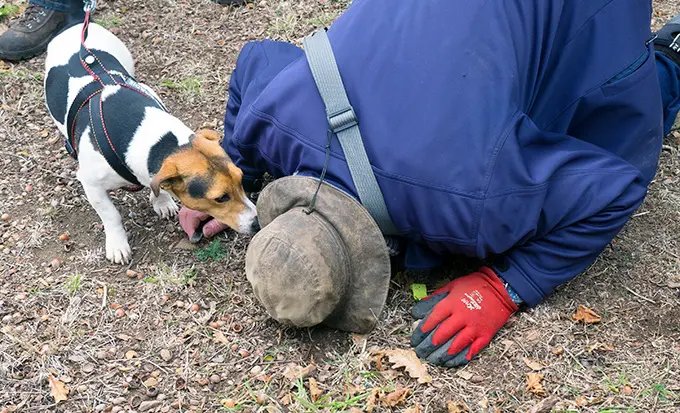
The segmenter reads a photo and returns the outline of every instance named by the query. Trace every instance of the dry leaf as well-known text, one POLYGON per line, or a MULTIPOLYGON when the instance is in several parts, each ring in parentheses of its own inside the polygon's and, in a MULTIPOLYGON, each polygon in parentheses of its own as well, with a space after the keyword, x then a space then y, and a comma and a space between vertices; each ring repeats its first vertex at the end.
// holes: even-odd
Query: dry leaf
POLYGON ((388 350, 378 351, 388 357, 393 369, 404 367, 409 374, 410 377, 417 379, 418 383, 423 384, 432 382, 432 377, 428 374, 426 366, 422 363, 413 350, 394 349, 392 350, 388 350))
POLYGON ((563 354, 564 352, 564 348, 560 346, 560 347, 553 348, 552 352, 554 355, 558 355, 558 356, 563 354))
POLYGON ((527 383, 526 387, 528 391, 534 394, 541 396, 546 396, 546 394, 542 384, 542 379, 543 381, 544 374, 534 373, 527 373, 527 383))
POLYGON ((368 413, 372 413, 373 409, 379 405, 379 402, 382 398, 384 394, 382 390, 380 389, 373 389, 367 400, 366 408, 366 412, 368 413))
POLYGON ((544 366, 542 364, 527 357, 523 357, 523 360, 526 365, 530 368, 535 371, 539 371, 543 369, 544 366))
POLYGON ((630 386, 626 385, 620 390, 626 395, 631 395, 633 392, 632 388, 630 386))
POLYGON ((473 374, 464 370, 458 370, 456 373, 456 375, 462 378, 467 381, 468 381, 472 378, 473 374))
POLYGON ((62 382, 50 375, 49 378, 49 382, 50 392, 54 399, 56 404, 60 402, 60 401, 64 401, 68 399, 67 395, 69 391, 65 386, 63 382, 62 382))
POLYGON ((292 402, 292 396, 289 392, 289 394, 287 394, 282 398, 281 399, 281 404, 285 406, 287 406, 291 404, 292 402))
POLYGON ((314 370, 315 366, 311 364, 304 368, 294 363, 289 363, 283 373, 284 377, 285 377, 292 382, 296 381, 298 379, 304 379, 314 370))
POLYGON ((574 400, 575 403, 580 407, 585 407, 597 404, 602 403, 602 399, 598 397, 577 396, 574 400))
POLYGON ((477 403, 480 407, 484 409, 488 409, 489 407, 489 402, 487 398, 484 398, 477 403))
POLYGON ((353 407, 350 409, 350 413, 363 413, 362 410, 355 407, 353 407))
POLYGON ((157 379, 153 377, 151 377, 142 383, 147 387, 156 387, 156 386, 158 383, 157 379))
POLYGON ((125 353, 125 358, 127 359, 131 359, 137 356, 137 353, 135 351, 131 350, 125 353))
POLYGON ((581 321, 588 324, 593 323, 597 323, 601 321, 601 317, 592 310, 582 305, 579 305, 575 314, 572 315, 572 318, 576 321, 581 321))
POLYGON ((465 413, 470 412, 470 410, 466 403, 462 402, 454 402, 451 401, 447 402, 447 409, 449 413, 465 413))
POLYGON ((224 345, 228 345, 230 343, 229 341, 223 333, 219 330, 214 330, 214 341, 220 343, 224 345))
POLYGON ((367 335, 355 334, 351 334, 351 338, 353 342, 358 349, 363 351, 364 350, 367 343, 367 335))
POLYGON ((550 413, 552 409, 559 400, 555 397, 551 397, 546 399, 545 399, 535 405, 529 409, 528 413, 550 413))
POLYGON ((313 378, 309 378, 309 386, 310 396, 313 402, 317 402, 321 397, 322 393, 318 387, 317 381, 313 378))
POLYGON ((605 345, 600 343, 596 343, 596 344, 590 346, 586 346, 587 351, 591 353, 595 351, 614 351, 614 347, 610 345, 605 345))
POLYGON ((402 388, 390 393, 382 400, 382 405, 389 407, 394 407, 405 402, 406 397, 410 394, 410 390, 406 388, 402 388))

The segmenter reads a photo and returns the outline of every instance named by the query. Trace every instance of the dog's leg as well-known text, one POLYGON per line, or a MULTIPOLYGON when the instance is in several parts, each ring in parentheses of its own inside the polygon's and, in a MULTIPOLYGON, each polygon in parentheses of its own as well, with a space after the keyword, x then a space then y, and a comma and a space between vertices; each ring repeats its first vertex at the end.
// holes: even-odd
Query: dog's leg
POLYGON ((88 184, 86 181, 81 181, 86 197, 99 216, 104 226, 106 241, 106 253, 107 259, 119 264, 127 264, 130 260, 132 253, 122 221, 120 214, 114 205, 110 198, 107 190, 98 186, 88 184))
POLYGON ((154 210, 160 218, 170 218, 177 215, 179 209, 169 193, 161 189, 158 198, 151 191, 150 197, 150 201, 152 202, 154 210))

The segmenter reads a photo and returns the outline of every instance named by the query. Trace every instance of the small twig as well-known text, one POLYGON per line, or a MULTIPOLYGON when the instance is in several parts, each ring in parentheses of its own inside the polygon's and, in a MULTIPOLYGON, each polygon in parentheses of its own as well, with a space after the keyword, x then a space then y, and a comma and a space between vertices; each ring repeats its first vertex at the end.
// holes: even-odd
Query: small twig
POLYGON ((98 280, 97 281, 103 288, 103 293, 101 307, 100 309, 102 310, 106 308, 107 298, 108 293, 108 289, 106 284, 98 280))
POLYGON ((634 218, 646 215, 650 213, 650 211, 647 211, 643 212, 632 215, 632 218, 634 218))
POLYGON ((649 302, 653 304, 657 304, 656 302, 651 299, 648 298, 643 296, 624 285, 624 288, 631 293, 637 297, 644 300, 649 302))
POLYGON ((564 351, 580 366, 582 370, 585 370, 585 368, 581 362, 565 347, 563 347, 564 351))

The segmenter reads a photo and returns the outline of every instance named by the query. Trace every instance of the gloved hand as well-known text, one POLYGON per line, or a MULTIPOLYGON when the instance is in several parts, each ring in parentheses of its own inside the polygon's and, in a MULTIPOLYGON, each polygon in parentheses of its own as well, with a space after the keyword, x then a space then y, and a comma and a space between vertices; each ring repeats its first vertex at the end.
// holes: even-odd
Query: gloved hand
POLYGON ((517 305, 513 302, 500 279, 490 268, 482 267, 479 271, 454 280, 420 301, 413 307, 412 314, 416 319, 423 319, 411 336, 411 343, 417 355, 432 364, 448 367, 453 367, 466 364, 486 346, 497 332, 518 309, 517 305))
POLYGON ((210 238, 222 231, 228 228, 228 226, 221 223, 205 213, 189 209, 183 206, 179 213, 179 217, 180 225, 191 241, 195 243, 200 241, 202 237, 210 238))

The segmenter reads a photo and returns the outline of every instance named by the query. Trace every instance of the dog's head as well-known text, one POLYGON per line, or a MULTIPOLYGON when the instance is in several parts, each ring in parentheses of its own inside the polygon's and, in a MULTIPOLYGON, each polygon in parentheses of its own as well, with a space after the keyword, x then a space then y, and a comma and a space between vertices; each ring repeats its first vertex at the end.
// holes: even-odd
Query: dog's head
POLYGON ((157 197, 161 188, 174 193, 186 207, 209 214, 222 223, 243 234, 251 234, 257 231, 257 215, 255 205, 248 199, 242 186, 242 171, 230 159, 220 144, 220 137, 215 131, 203 129, 197 132, 187 147, 169 156, 164 160, 160 169, 151 182, 151 189, 157 197))

